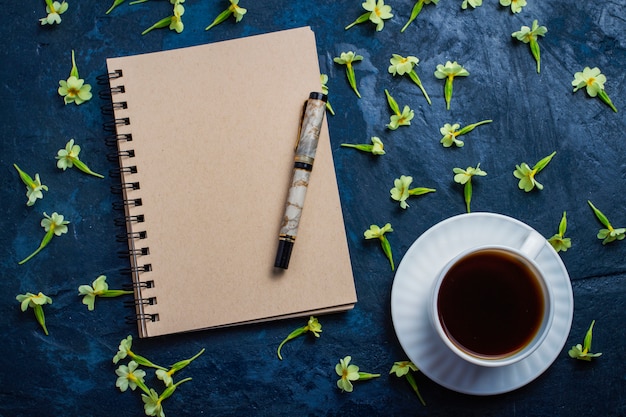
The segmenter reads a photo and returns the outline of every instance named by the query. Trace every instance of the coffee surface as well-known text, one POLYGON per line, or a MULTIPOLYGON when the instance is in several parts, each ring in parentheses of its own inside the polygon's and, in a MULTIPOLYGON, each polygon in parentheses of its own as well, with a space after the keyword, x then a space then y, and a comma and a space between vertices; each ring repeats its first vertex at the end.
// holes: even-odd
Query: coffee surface
POLYGON ((543 290, 533 268, 522 259, 506 251, 494 249, 487 249, 469 255, 457 262, 448 272, 442 282, 437 301, 440 321, 449 338, 459 347, 466 352, 479 357, 496 358, 510 355, 520 350, 532 340, 540 328, 544 311, 543 290))

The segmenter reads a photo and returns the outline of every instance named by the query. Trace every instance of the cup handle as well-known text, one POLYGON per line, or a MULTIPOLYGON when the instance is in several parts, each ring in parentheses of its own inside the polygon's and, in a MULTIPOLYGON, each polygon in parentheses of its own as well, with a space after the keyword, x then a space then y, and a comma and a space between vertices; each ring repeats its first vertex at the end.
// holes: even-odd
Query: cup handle
POLYGON ((523 243, 519 250, 531 259, 535 259, 541 251, 545 246, 546 239, 536 231, 531 231, 523 243))

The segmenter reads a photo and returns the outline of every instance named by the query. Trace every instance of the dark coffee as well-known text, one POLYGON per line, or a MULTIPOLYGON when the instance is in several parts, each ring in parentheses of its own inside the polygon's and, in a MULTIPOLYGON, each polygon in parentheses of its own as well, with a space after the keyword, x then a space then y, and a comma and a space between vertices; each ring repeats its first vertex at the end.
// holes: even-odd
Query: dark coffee
POLYGON ((485 249, 468 255, 460 260, 448 270, 441 284, 437 301, 440 322, 449 338, 461 349, 472 355, 485 358, 494 359, 508 356, 522 349, 534 338, 542 324, 544 312, 544 301, 543 288, 533 267, 521 258, 505 250, 493 249, 485 249))

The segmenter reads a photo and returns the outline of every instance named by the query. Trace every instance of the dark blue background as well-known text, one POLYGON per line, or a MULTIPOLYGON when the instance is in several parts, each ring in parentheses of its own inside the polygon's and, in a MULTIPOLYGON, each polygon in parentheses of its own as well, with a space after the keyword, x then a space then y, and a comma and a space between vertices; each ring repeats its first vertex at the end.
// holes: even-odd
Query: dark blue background
MULTIPOLYGON (((626 3, 622 0, 583 2, 528 0, 529 5, 516 15, 493 0, 476 9, 461 10, 461 0, 442 0, 438 6, 427 5, 405 33, 400 33, 414 4, 408 0, 390 1, 395 15, 380 33, 369 22, 344 31, 344 27, 363 12, 360 1, 240 1, 249 11, 238 25, 231 19, 207 32, 203 29, 228 5, 228 1, 186 0, 182 35, 163 28, 141 37, 141 31, 172 12, 168 1, 154 1, 132 6, 124 3, 107 16, 109 1, 71 1, 60 26, 40 27, 38 19, 45 16, 45 2, 39 1, 5 3, 2 27, 0 189, 2 208, 0 303, 0 416, 143 416, 139 392, 118 392, 112 359, 121 338, 134 334, 134 350, 166 366, 206 348, 206 353, 175 378, 193 377, 163 404, 168 416, 302 415, 321 416, 451 415, 482 416, 623 416, 626 412, 625 340, 626 242, 603 245, 595 236, 600 226, 586 202, 590 198, 618 228, 626 224, 624 143, 626 100, 626 3), (117 254, 125 245, 117 242, 112 204, 120 199, 109 192, 116 178, 96 179, 73 169, 63 172, 55 167, 55 153, 72 137, 82 146, 81 159, 97 172, 106 173, 116 165, 108 160, 102 125, 108 118, 101 114, 96 77, 106 72, 105 58, 207 43, 308 25, 316 32, 321 70, 329 75, 330 100, 337 114, 328 118, 359 302, 352 312, 321 317, 322 338, 302 337, 284 346, 282 363, 275 356, 276 347, 290 331, 307 323, 302 319, 142 340, 137 339, 135 326, 125 323, 124 299, 96 300, 96 311, 88 312, 76 289, 105 273, 112 288, 119 288, 130 281, 118 271, 129 264, 117 254), (394 275, 377 244, 363 240, 363 232, 370 224, 391 222, 395 230, 389 237, 397 263, 418 236, 437 222, 465 211, 462 188, 452 180, 452 168, 478 164, 489 174, 476 180, 472 210, 502 213, 523 220, 548 238, 556 232, 562 212, 567 210, 572 248, 561 255, 570 273, 575 297, 574 322, 566 345, 552 366, 534 382, 514 392, 492 397, 467 396, 444 389, 419 374, 416 379, 428 406, 423 408, 405 381, 387 374, 394 361, 406 359, 391 324, 389 297, 394 275), (58 81, 69 76, 74 48, 80 76, 94 87, 95 98, 81 106, 65 105, 57 93, 58 81), (605 86, 619 113, 581 91, 572 94, 573 73, 597 65, 608 78, 605 86), (62 213, 70 222, 68 234, 54 239, 43 252, 22 267, 16 263, 37 247, 45 231, 39 225, 43 211, 62 213), (356 383, 354 393, 341 393, 336 387, 335 363, 348 354, 362 370, 383 374, 376 380, 356 383), (421 58, 417 70, 433 102, 430 107, 410 79, 393 77, 386 72, 392 52, 421 58), (532 164, 555 150, 558 154, 538 178, 546 189, 524 194, 511 172, 522 161, 532 164), (414 185, 437 188, 437 193, 410 199, 406 212, 388 197, 393 180, 403 174, 415 177, 414 185), (31 312, 21 313, 16 294, 42 291, 54 299, 45 309, 50 335, 44 337, 31 312), (541 40, 542 70, 538 75, 528 46, 510 37, 512 33, 536 19, 549 30, 541 40), (437 64, 458 60, 471 74, 455 81, 451 110, 445 111, 442 81, 432 76, 437 64), (463 149, 443 149, 438 129, 445 123, 469 124, 488 118, 494 121, 466 135, 463 149), (34 207, 25 207, 25 190, 11 164, 15 163, 32 175, 39 173, 50 190, 34 207), (385 127, 390 115, 383 89, 416 111, 412 125, 390 132, 385 127), (568 358, 567 349, 581 340, 592 319, 596 320, 593 347, 604 355, 590 364, 568 358), (354 66, 362 99, 357 99, 345 80, 344 69, 331 59, 350 49, 365 57, 354 66), (388 154, 378 158, 340 147, 341 142, 367 143, 372 135, 382 137, 388 154)), ((213 220, 208 214, 197 222, 208 231, 213 220)), ((176 85, 162 86, 165 99, 176 85)), ((149 385, 162 389, 149 371, 149 385)), ((250 109, 235 109, 243 118, 250 109)))

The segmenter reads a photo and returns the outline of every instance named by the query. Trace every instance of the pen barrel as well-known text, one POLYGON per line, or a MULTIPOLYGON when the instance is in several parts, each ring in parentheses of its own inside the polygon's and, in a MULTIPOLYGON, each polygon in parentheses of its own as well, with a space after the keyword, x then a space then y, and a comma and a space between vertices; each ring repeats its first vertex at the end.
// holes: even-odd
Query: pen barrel
POLYGON ((286 269, 288 265, 292 247, 297 235, 307 190, 319 139, 320 131, 326 109, 326 95, 312 92, 305 106, 294 163, 293 174, 279 234, 279 246, 275 266, 286 269))
POLYGON ((316 153, 319 139, 320 131, 326 109, 326 96, 320 93, 311 93, 304 108, 299 138, 295 153, 295 159, 296 163, 308 164, 312 167, 316 153))
POLYGON ((279 234, 279 239, 294 241, 297 235, 303 207, 309 182, 311 171, 306 169, 298 168, 294 168, 291 186, 290 186, 284 214, 279 234))

